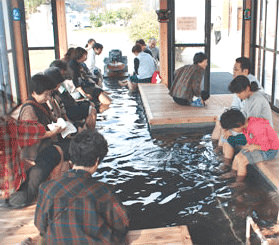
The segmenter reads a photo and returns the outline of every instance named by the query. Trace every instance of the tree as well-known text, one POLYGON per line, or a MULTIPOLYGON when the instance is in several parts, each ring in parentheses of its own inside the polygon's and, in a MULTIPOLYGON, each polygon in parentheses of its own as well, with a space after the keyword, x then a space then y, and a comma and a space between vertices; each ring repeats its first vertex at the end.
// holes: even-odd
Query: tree
POLYGON ((141 12, 136 15, 131 21, 131 23, 129 27, 129 31, 130 39, 135 42, 135 41, 139 39, 143 39, 147 42, 150 38, 155 37, 158 41, 159 37, 159 23, 157 20, 157 16, 155 12, 156 11, 151 11, 147 12, 141 12))

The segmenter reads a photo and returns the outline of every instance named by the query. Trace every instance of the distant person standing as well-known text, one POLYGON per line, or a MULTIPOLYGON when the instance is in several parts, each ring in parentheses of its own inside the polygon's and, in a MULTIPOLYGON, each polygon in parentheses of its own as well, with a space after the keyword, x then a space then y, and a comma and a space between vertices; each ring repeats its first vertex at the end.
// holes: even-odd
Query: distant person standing
POLYGON ((93 38, 90 38, 85 46, 85 48, 88 52, 88 57, 90 55, 89 51, 92 50, 93 52, 93 47, 96 42, 93 38))
POLYGON ((96 55, 100 55, 102 53, 103 49, 103 45, 99 43, 95 43, 93 46, 92 51, 91 50, 88 52, 86 64, 89 70, 93 75, 93 79, 96 83, 98 86, 102 87, 102 83, 103 79, 101 72, 101 71, 96 65, 96 55))
POLYGON ((194 64, 190 65, 186 65, 176 70, 174 74, 174 80, 171 86, 169 94, 172 96, 174 101, 178 104, 183 105, 187 105, 197 107, 204 107, 204 101, 208 99, 209 96, 207 92, 201 90, 201 84, 207 64, 208 58, 204 53, 200 52, 195 54, 193 60, 194 64))
POLYGON ((215 44, 217 45, 221 39, 221 18, 222 17, 218 16, 217 15, 216 20, 214 24, 214 30, 215 40, 215 44))
POLYGON ((154 59, 158 62, 160 58, 159 57, 159 48, 155 45, 157 44, 157 40, 154 38, 150 38, 149 41, 148 49, 150 50, 154 59))

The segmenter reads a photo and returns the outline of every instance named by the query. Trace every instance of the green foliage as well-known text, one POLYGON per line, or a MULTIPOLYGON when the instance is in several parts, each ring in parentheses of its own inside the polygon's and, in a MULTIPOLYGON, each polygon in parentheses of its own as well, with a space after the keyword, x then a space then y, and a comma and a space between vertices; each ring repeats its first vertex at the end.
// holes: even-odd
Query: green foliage
POLYGON ((90 17, 90 21, 92 22, 94 27, 101 27, 103 24, 102 20, 102 16, 99 14, 97 15, 93 13, 91 13, 90 17))
POLYGON ((149 39, 153 37, 157 39, 158 41, 159 37, 159 23, 157 20, 157 16, 155 12, 156 11, 143 12, 143 11, 134 16, 134 17, 131 21, 129 28, 129 32, 130 38, 134 42, 139 39, 144 39, 146 43, 147 43, 149 39))
POLYGON ((106 11, 103 13, 96 14, 92 12, 90 16, 90 20, 93 24, 95 27, 99 27, 103 25, 103 23, 106 24, 115 24, 119 21, 123 20, 124 21, 124 25, 127 26, 129 22, 129 20, 131 20, 135 12, 135 11, 128 8, 123 8, 115 11, 111 10, 110 11, 106 11))
POLYGON ((102 16, 103 19, 106 24, 115 24, 117 20, 117 15, 116 11, 106 11, 102 16))
POLYGON ((37 7, 41 5, 42 4, 48 3, 51 1, 47 0, 27 0, 27 1, 25 0, 24 3, 26 15, 27 20, 29 16, 29 15, 36 12, 37 11, 37 7))
POLYGON ((135 13, 135 9, 123 8, 122 8, 117 11, 116 12, 117 17, 119 20, 123 20, 124 21, 124 25, 127 26, 130 20, 131 20, 135 13))

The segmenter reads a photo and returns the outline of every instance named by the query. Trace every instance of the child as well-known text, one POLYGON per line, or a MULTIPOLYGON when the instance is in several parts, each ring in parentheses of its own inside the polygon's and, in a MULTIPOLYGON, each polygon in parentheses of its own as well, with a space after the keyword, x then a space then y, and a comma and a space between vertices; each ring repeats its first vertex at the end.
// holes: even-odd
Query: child
MULTIPOLYGON (((227 178, 236 177, 236 182, 235 187, 240 182, 244 180, 247 174, 247 165, 255 163, 274 159, 277 154, 279 147, 279 140, 276 132, 271 126, 268 120, 263 118, 250 117, 246 120, 244 116, 239 110, 231 109, 222 114, 220 122, 223 129, 227 130, 231 129, 236 132, 243 133, 245 136, 247 144, 243 146, 241 150, 235 157, 233 161, 232 167, 232 171, 223 175, 222 178, 227 178)), ((229 136, 228 141, 229 143, 233 144, 229 136)))

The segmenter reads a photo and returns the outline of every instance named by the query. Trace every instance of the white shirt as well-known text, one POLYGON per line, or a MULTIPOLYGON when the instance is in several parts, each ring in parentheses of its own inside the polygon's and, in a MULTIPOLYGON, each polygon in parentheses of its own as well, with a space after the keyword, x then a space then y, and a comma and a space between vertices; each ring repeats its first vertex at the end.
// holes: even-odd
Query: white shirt
POLYGON ((88 52, 87 58, 86 62, 85 62, 90 72, 93 73, 94 69, 96 68, 95 65, 96 67, 96 62, 95 58, 96 56, 95 52, 93 48, 91 48, 88 52))

